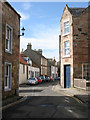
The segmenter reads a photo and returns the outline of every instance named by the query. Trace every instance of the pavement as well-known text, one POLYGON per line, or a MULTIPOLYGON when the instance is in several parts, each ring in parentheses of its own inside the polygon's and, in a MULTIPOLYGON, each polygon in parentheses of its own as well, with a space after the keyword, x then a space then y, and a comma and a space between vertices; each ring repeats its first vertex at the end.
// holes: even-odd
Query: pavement
POLYGON ((60 92, 61 94, 61 90, 62 91, 64 95, 71 96, 77 99, 83 103, 88 104, 90 101, 90 91, 86 91, 78 88, 62 88, 59 84, 54 86, 53 85, 52 90, 53 90, 59 93, 60 92))

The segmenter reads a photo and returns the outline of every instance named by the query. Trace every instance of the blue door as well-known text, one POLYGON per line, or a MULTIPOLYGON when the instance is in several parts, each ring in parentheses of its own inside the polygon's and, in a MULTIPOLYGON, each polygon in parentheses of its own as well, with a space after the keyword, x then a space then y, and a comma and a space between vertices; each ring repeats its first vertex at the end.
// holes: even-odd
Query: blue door
POLYGON ((70 76, 71 78, 70 73, 70 65, 65 65, 64 68, 64 87, 66 88, 70 88, 71 86, 71 81, 70 76))

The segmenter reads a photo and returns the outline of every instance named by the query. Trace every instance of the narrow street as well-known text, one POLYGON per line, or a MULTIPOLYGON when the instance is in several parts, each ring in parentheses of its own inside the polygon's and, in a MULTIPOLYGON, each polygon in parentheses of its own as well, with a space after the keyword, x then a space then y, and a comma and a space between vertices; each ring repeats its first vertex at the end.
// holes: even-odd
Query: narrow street
POLYGON ((46 82, 41 84, 35 85, 21 85, 19 89, 19 95, 25 97, 25 100, 15 105, 4 110, 3 111, 3 119, 6 118, 88 118, 88 106, 85 104, 81 104, 72 97, 68 96, 65 96, 63 93, 63 91, 60 91, 59 93, 52 90, 52 87, 57 84, 59 84, 59 81, 54 81, 50 82, 46 82))

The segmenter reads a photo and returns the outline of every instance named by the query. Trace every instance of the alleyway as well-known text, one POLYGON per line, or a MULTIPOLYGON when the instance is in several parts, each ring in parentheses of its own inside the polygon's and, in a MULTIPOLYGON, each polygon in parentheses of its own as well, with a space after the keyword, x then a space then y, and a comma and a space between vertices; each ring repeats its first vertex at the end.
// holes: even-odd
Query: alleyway
POLYGON ((71 97, 63 95, 63 92, 58 93, 52 90, 52 87, 57 84, 58 84, 58 81, 50 82, 43 83, 39 85, 32 86, 22 85, 22 87, 20 87, 20 95, 27 96, 25 100, 26 101, 21 102, 18 104, 4 110, 3 111, 3 118, 87 118, 88 116, 88 106, 85 104, 81 104, 71 97))

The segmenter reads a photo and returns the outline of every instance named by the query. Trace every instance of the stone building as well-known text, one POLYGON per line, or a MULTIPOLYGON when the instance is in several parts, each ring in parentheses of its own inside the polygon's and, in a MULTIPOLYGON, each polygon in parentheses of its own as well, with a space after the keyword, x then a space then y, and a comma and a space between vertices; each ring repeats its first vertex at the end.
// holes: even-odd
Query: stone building
POLYGON ((61 57, 61 83, 62 87, 66 88, 69 87, 76 87, 84 89, 88 89, 88 85, 89 85, 87 81, 90 80, 90 63, 89 58, 90 54, 89 49, 90 48, 89 43, 90 42, 88 38, 88 24, 89 20, 88 18, 88 14, 90 7, 84 8, 70 8, 66 5, 63 12, 61 19, 61 38, 60 43, 61 53, 60 51, 61 57))
POLYGON ((37 50, 32 50, 32 46, 30 42, 27 46, 27 49, 22 53, 25 55, 31 58, 34 63, 40 68, 40 76, 47 76, 47 60, 42 54, 42 50, 40 49, 36 51, 37 50))
POLYGON ((51 76, 52 78, 56 78, 58 75, 58 70, 57 63, 55 59, 53 61, 52 57, 50 60, 50 58, 46 59, 48 60, 48 68, 47 66, 48 71, 47 76, 51 76))
POLYGON ((20 16, 8 2, 1 2, 2 10, 0 12, 1 16, 0 17, 2 16, 2 23, 0 23, 2 26, 1 28, 0 26, 0 31, 2 34, 2 38, 0 40, 2 39, 2 41, 0 41, 0 53, 2 60, 2 64, 0 68, 2 68, 1 72, 2 74, 2 98, 5 99, 12 96, 18 96, 18 91, 19 69, 19 52, 20 42, 20 38, 18 38, 18 36, 20 33, 20 16))
POLYGON ((39 77, 39 74, 40 74, 40 69, 39 68, 35 66, 35 64, 33 64, 32 60, 28 57, 23 55, 23 54, 20 54, 20 68, 19 68, 19 84, 22 84, 22 83, 27 83, 27 81, 30 77, 39 77), (34 66, 33 66, 34 65, 34 66), (35 66, 35 67, 34 66, 35 66))

